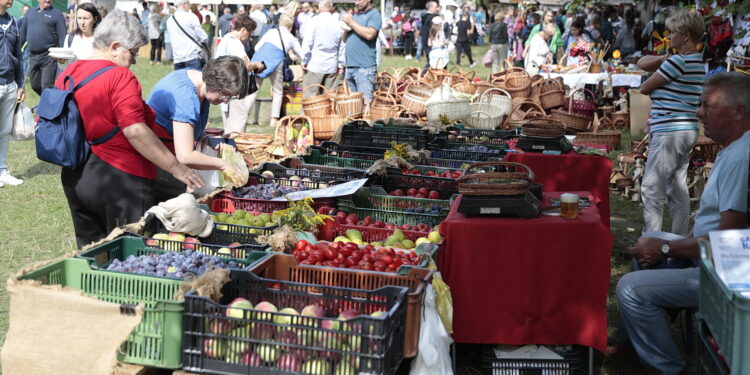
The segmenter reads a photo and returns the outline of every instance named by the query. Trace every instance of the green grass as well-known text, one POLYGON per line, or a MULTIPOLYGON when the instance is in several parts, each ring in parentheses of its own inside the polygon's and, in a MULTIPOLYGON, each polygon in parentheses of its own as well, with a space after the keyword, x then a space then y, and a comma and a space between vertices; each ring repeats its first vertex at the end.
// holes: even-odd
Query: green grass
MULTIPOLYGON (((40 161, 35 156, 34 142, 12 142, 8 160, 12 173, 26 181, 22 186, 0 188, 0 266, 0 280, 4 280, 23 266, 33 262, 58 257, 76 248, 70 215, 59 178, 59 168, 40 161)), ((642 224, 642 211, 638 204, 622 199, 614 192, 611 196, 612 230, 615 237, 612 260, 612 277, 609 297, 607 301, 608 325, 611 334, 614 330, 617 319, 617 308, 613 293, 617 280, 629 270, 629 263, 621 254, 636 241, 642 224)), ((131 69, 142 83, 144 99, 158 80, 172 70, 171 66, 148 65, 147 58, 139 57, 138 62, 131 69)), ((643 370, 639 366, 599 359, 596 366, 597 374, 640 374, 643 370)), ((8 323, 8 296, 5 288, 0 288, 0 346, 4 340, 8 323)), ((380 70, 405 66, 423 66, 424 59, 419 63, 415 60, 384 56, 380 70)), ((491 71, 480 64, 487 47, 473 47, 474 60, 479 62, 475 68, 478 77, 486 78, 491 71)), ((212 107, 209 119, 212 127, 222 127, 218 107, 212 107)), ((38 96, 27 85, 28 103, 32 107, 38 103, 38 96)), ((248 126, 249 132, 270 133, 272 129, 267 126, 248 126)), ((269 97, 270 85, 266 81, 260 90, 259 97, 269 97)), ((471 367, 479 368, 482 364, 473 361, 473 355, 468 355, 461 362, 468 360, 471 367)), ((464 57, 464 70, 469 70, 468 63, 464 57)), ((623 143, 631 141, 626 135, 623 143)))

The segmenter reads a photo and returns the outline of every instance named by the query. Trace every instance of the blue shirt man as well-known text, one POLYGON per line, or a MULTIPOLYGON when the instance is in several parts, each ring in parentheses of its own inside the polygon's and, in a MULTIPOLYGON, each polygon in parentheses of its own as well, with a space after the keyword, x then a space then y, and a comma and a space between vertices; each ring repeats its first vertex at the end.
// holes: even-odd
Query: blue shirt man
POLYGON ((355 4, 358 13, 353 17, 347 13, 343 14, 341 19, 352 30, 347 35, 345 56, 347 68, 345 76, 351 90, 355 92, 363 92, 365 105, 369 104, 373 97, 373 87, 377 66, 377 55, 376 46, 378 35, 382 25, 382 21, 380 13, 372 7, 372 0, 357 0, 355 4))
POLYGON ((26 43, 26 48, 30 50, 29 63, 29 79, 32 88, 39 96, 44 88, 53 87, 57 72, 57 62, 47 54, 49 48, 62 46, 66 33, 66 27, 63 14, 51 6, 51 0, 40 0, 38 6, 29 10, 24 17, 25 20, 21 26, 20 31, 21 44, 26 43))

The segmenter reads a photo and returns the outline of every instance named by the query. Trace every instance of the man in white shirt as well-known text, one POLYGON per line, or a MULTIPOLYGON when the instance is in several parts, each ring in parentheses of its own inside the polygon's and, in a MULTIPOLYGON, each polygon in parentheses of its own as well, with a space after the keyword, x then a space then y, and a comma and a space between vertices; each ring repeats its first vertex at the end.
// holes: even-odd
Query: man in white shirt
POLYGON ((298 36, 301 40, 307 33, 307 28, 314 15, 315 15, 309 2, 305 2, 301 4, 300 12, 297 16, 298 28, 298 36))
POLYGON ((251 10, 249 17, 255 21, 257 26, 256 27, 252 34, 252 38, 258 38, 260 35, 262 29, 264 29, 264 25, 268 24, 268 18, 263 11, 263 5, 255 4, 257 5, 252 5, 251 10))
POLYGON ((210 19, 213 26, 217 26, 217 18, 215 14, 215 13, 210 10, 210 6, 206 4, 204 4, 199 12, 204 20, 205 20, 207 15, 210 16, 210 19))
POLYGON ((201 26, 197 16, 191 12, 188 0, 175 0, 174 4, 177 9, 167 23, 167 29, 171 39, 172 51, 175 70, 189 68, 201 70, 203 66, 203 47, 198 44, 206 44, 209 38, 201 26))
POLYGON ((339 17, 333 13, 333 5, 332 0, 321 0, 318 4, 319 13, 310 20, 302 45, 302 66, 305 71, 303 78, 303 88, 304 86, 303 99, 320 94, 320 87, 307 87, 314 84, 324 85, 327 89, 334 89, 339 74, 343 74, 344 58, 344 43, 342 39, 342 30, 338 27, 339 17))

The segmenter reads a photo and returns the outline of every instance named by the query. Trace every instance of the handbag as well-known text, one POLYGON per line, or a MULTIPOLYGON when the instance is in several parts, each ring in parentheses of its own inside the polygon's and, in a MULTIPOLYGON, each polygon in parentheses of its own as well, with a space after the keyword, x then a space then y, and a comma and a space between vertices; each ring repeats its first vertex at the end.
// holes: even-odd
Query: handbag
POLYGON ((282 46, 282 50, 284 54, 283 67, 283 82, 292 82, 294 78, 294 75, 292 71, 289 66, 290 61, 284 45, 283 38, 279 27, 277 30, 279 34, 280 40, 282 46))
POLYGON ((33 114, 26 104, 22 103, 18 103, 15 110, 12 130, 11 135, 13 140, 22 141, 34 139, 36 123, 34 120, 33 114))
POLYGON ((185 30, 179 23, 174 15, 171 18, 183 33, 193 42, 200 48, 201 52, 201 57, 202 65, 200 66, 205 66, 210 56, 210 52, 205 44, 199 42, 188 33, 185 30))

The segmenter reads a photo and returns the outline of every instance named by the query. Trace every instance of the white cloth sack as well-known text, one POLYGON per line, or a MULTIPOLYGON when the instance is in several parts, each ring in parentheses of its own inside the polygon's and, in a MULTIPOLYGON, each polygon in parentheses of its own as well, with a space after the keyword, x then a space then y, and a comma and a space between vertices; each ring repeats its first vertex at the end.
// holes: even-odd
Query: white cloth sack
POLYGON ((419 352, 416 357, 412 362, 410 373, 412 375, 422 375, 426 374, 435 375, 453 375, 450 354, 450 346, 453 340, 441 321, 436 309, 434 288, 428 284, 425 291, 424 305, 420 329, 419 346, 419 352))
POLYGON ((30 140, 34 139, 36 124, 31 110, 23 103, 19 103, 16 107, 11 135, 13 140, 20 141, 30 140))
POLYGON ((213 221, 210 217, 207 211, 200 208, 198 203, 193 195, 189 193, 183 193, 177 197, 164 202, 162 202, 146 211, 146 214, 154 214, 164 225, 166 229, 172 232, 185 233, 194 236, 203 237, 207 237, 211 234, 213 227, 213 221))

